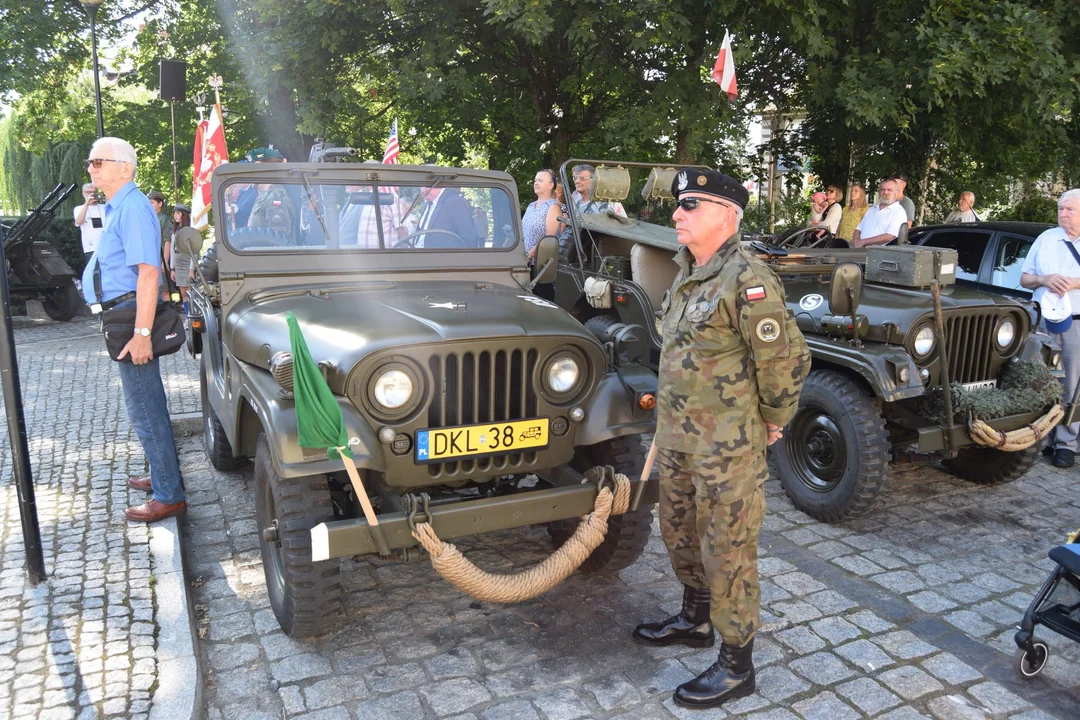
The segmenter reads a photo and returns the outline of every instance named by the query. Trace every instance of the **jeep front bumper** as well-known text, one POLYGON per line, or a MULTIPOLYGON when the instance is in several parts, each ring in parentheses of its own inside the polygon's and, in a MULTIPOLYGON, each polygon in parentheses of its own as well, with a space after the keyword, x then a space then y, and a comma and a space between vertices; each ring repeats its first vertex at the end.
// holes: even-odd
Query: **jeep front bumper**
MULTIPOLYGON (((916 452, 920 454, 936 453, 946 449, 946 436, 948 436, 949 444, 953 449, 975 444, 968 432, 966 425, 958 422, 952 429, 939 425, 925 427, 918 429, 918 439, 916 452)), ((1028 425, 1039 419, 1045 413, 1035 412, 1008 416, 985 422, 995 430, 1008 432, 1028 425)))

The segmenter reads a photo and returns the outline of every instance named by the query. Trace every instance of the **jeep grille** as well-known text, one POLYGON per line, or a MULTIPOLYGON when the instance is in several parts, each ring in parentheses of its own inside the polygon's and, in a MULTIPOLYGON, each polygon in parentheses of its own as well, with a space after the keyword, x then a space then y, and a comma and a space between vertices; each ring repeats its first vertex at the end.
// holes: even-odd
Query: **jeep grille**
MULTIPOLYGON (((432 356, 428 361, 434 382, 432 400, 428 410, 428 427, 435 428, 490 422, 509 421, 535 417, 538 411, 536 391, 533 384, 533 375, 540 355, 536 350, 485 351, 450 353, 432 356)), ((527 452, 460 462, 461 471, 465 473, 507 468, 516 472, 535 461, 536 452, 527 452)), ((457 473, 459 462, 427 465, 432 477, 457 473)))
POLYGON ((949 378, 951 382, 967 383, 994 379, 1003 362, 1014 354, 1027 333, 1027 323, 1019 313, 997 308, 946 316, 945 320, 948 349, 949 378), (1008 315, 1016 326, 1016 335, 1012 344, 1003 351, 996 347, 995 335, 999 322, 1008 315))

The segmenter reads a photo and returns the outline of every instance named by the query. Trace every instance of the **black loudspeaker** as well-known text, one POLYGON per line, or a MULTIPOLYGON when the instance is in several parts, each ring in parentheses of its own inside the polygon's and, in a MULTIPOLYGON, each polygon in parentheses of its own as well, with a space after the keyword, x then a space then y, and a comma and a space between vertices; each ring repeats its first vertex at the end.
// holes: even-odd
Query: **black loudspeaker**
POLYGON ((165 100, 184 100, 186 96, 186 62, 174 60, 160 60, 160 67, 159 81, 160 89, 160 99, 165 100))

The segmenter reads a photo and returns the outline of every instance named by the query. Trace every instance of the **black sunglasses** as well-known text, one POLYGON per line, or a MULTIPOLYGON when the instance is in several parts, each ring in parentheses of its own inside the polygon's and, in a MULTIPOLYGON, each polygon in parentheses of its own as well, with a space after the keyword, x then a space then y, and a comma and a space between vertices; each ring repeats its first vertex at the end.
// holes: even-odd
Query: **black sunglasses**
POLYGON ((710 200, 705 198, 691 197, 683 198, 676 201, 676 206, 688 212, 694 211, 699 207, 701 203, 708 203, 731 207, 728 204, 720 201, 710 200))
POLYGON ((127 162, 122 160, 109 159, 105 158, 87 158, 84 163, 85 166, 92 166, 96 169, 100 169, 105 162, 120 163, 127 162))

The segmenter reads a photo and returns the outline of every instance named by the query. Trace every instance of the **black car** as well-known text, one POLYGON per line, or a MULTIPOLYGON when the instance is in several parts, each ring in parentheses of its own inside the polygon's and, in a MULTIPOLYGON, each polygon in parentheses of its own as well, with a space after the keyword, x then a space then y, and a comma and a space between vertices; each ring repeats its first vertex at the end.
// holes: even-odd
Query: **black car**
POLYGON ((1021 272, 1025 258, 1036 238, 1054 225, 1040 223, 999 221, 961 224, 921 226, 912 229, 908 236, 909 244, 955 249, 958 255, 957 283, 1021 299, 1030 299, 1032 292, 1020 285, 1021 272))

